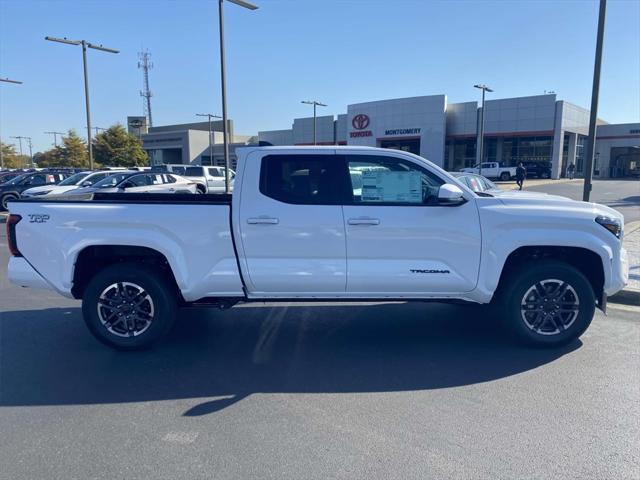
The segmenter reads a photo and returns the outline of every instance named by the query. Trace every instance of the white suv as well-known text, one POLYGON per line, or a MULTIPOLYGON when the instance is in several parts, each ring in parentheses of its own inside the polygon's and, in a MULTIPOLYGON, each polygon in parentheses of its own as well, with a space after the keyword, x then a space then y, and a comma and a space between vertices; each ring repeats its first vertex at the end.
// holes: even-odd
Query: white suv
MULTIPOLYGON (((225 193, 225 167, 217 166, 207 166, 176 164, 167 164, 161 166, 153 167, 153 170, 173 172, 198 184, 201 193, 225 193)), ((234 171, 230 169, 230 190, 233 190, 233 183, 235 175, 234 171)))

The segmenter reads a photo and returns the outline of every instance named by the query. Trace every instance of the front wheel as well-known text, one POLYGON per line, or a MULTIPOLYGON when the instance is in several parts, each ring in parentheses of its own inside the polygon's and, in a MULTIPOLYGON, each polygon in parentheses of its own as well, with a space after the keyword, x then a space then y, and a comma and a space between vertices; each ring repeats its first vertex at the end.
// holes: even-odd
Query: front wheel
POLYGON ((502 174, 501 172, 500 178, 502 181, 506 181, 510 180, 511 177, 509 173, 507 172, 503 172, 502 174))
POLYGON ((595 310, 595 296, 592 286, 583 274, 572 266, 560 261, 547 260, 520 266, 520 271, 511 273, 504 283, 504 290, 501 294, 504 324, 519 340, 530 345, 548 347, 556 347, 569 343, 581 336, 591 323, 595 310))
POLYGON ((113 348, 121 350, 137 350, 147 348, 155 343, 168 333, 175 319, 177 307, 175 291, 160 273, 150 267, 124 263, 107 267, 91 279, 84 292, 82 306, 84 320, 92 334, 101 342, 113 348))

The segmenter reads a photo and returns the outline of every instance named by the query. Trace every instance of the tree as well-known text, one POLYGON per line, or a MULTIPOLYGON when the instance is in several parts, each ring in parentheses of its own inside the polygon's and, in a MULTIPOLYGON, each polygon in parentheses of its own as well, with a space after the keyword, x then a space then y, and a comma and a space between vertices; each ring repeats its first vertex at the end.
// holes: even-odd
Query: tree
POLYGON ((140 166, 144 166, 148 165, 149 161, 147 153, 142 148, 142 144, 137 137, 127 132, 122 125, 117 124, 95 137, 94 150, 94 157, 96 161, 104 165, 125 167, 140 166))
POLYGON ((9 169, 22 168, 28 165, 29 157, 22 155, 22 156, 17 153, 13 145, 0 142, 0 147, 2 150, 2 157, 4 168, 9 169))
POLYGON ((75 130, 69 130, 68 135, 62 137, 62 144, 54 148, 55 153, 52 157, 52 160, 58 164, 49 166, 59 166, 81 168, 89 167, 89 162, 86 142, 78 136, 75 130))
POLYGON ((43 152, 37 152, 34 156, 34 163, 40 167, 56 167, 63 166, 59 157, 58 154, 57 148, 53 148, 43 152))

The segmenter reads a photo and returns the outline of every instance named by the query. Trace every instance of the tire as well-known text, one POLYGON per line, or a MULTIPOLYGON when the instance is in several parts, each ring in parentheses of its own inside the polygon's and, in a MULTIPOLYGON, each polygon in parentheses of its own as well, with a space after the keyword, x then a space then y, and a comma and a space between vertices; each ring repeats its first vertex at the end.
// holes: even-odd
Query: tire
POLYGON ((510 180, 511 176, 509 173, 510 172, 504 172, 500 174, 500 180, 505 181, 506 181, 510 180))
POLYGON ((8 202, 11 201, 15 200, 19 198, 17 194, 12 193, 8 193, 10 194, 3 195, 0 200, 0 210, 7 211, 8 209, 8 202))
POLYGON ((206 194, 207 193, 206 188, 204 185, 198 184, 197 189, 198 193, 202 194, 206 194))
POLYGON ((584 275, 573 267, 561 261, 546 260, 522 265, 518 271, 503 279, 504 289, 499 295, 504 325, 521 343, 539 347, 558 347, 569 343, 580 337, 589 326, 594 315, 596 300, 592 286, 584 275), (562 288, 564 293, 560 294, 558 288, 562 288), (546 294, 542 296, 540 286, 546 294))
POLYGON ((119 350, 139 350, 148 348, 164 337, 170 330, 175 320, 177 309, 175 288, 156 270, 146 266, 123 263, 107 267, 92 278, 85 289, 82 302, 83 317, 87 326, 96 339, 106 345, 119 350), (127 300, 119 303, 124 295, 127 300), (131 306, 137 303, 137 308, 131 306), (121 311, 115 308, 120 307, 121 311))

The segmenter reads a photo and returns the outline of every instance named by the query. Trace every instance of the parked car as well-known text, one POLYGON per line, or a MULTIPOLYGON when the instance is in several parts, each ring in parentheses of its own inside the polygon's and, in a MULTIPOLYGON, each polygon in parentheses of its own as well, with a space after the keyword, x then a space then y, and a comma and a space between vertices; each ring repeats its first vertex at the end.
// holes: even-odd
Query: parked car
POLYGON ((102 180, 90 186, 76 189, 64 193, 65 197, 79 196, 87 198, 92 196, 95 192, 106 193, 198 193, 197 184, 174 174, 146 173, 126 171, 124 172, 111 172, 111 174, 102 180))
MULTIPOLYGON (((200 186, 201 193, 225 193, 225 167, 215 166, 204 166, 177 164, 167 164, 152 167, 152 171, 167 171, 177 173, 183 177, 195 182, 200 186)), ((233 189, 233 181, 236 173, 230 169, 230 189, 233 189)))
POLYGON ((497 162, 485 162, 481 164, 481 172, 477 165, 470 167, 461 169, 460 172, 467 173, 481 174, 488 178, 496 178, 503 181, 507 181, 516 176, 516 167, 506 167, 497 162))
POLYGON ((17 285, 53 289, 66 296, 81 299, 84 319, 91 333, 101 342, 119 349, 146 348, 169 332, 179 306, 197 303, 227 308, 238 302, 296 299, 344 301, 401 299, 411 301, 494 303, 507 328, 528 344, 551 347, 572 342, 588 328, 597 305, 604 310, 607 296, 620 291, 628 281, 628 260, 623 244, 623 216, 607 206, 553 197, 480 197, 431 162, 407 152, 379 148, 333 147, 249 147, 237 149, 240 164, 235 195, 95 195, 94 202, 64 202, 42 199, 12 201, 8 224, 9 280, 17 285), (352 185, 353 165, 373 167, 361 170, 361 186, 352 185))
POLYGON ((31 188, 22 192, 21 194, 21 198, 29 198, 34 196, 51 195, 58 195, 78 188, 89 187, 101 180, 113 174, 113 171, 98 171, 94 172, 90 171, 84 171, 67 178, 58 184, 56 185, 48 185, 31 188))
POLYGON ((1 171, 0 174, 0 184, 4 183, 11 180, 16 177, 24 174, 26 172, 20 171, 1 171))
POLYGON ((495 184, 485 177, 477 174, 457 172, 451 172, 452 176, 476 193, 480 193, 494 195, 500 195, 503 191, 495 184))
POLYGON ((36 171, 38 172, 25 173, 11 180, 0 185, 0 210, 7 210, 8 206, 8 202, 19 198, 22 192, 28 189, 36 186, 55 185, 71 175, 70 173, 57 171, 36 171))
POLYGON ((540 162, 529 161, 523 162, 526 172, 527 178, 537 178, 546 179, 551 178, 551 162, 540 162))
POLYGON ((565 197, 552 195, 542 192, 538 192, 526 190, 505 190, 501 189, 488 179, 482 176, 468 173, 455 172, 450 174, 464 185, 468 187, 477 194, 483 196, 498 196, 502 197, 515 196, 520 198, 527 197, 541 197, 548 198, 552 197, 558 199, 569 200, 565 197))

